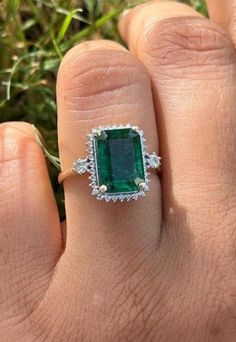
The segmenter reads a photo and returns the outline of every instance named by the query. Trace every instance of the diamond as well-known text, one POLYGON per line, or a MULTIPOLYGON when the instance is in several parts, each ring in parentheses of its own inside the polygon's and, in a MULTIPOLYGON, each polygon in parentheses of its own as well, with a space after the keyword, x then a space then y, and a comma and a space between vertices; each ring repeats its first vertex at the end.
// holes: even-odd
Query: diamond
POLYGON ((160 157, 155 154, 157 153, 153 153, 146 155, 147 161, 147 167, 149 168, 151 168, 158 169, 156 168, 160 167, 161 163, 161 159, 160 157))
POLYGON ((79 159, 75 161, 73 165, 73 169, 74 169, 76 173, 81 174, 79 175, 86 173, 88 170, 88 163, 87 159, 79 159))

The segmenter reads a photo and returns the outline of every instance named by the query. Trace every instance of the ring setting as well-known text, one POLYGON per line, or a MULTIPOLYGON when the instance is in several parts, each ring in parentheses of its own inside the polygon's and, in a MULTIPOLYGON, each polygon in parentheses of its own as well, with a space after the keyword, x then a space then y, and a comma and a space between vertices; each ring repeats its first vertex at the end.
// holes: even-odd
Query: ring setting
POLYGON ((101 126, 93 129, 87 136, 87 146, 88 156, 83 159, 79 158, 73 164, 72 168, 60 173, 59 178, 60 183, 75 174, 81 175, 88 172, 93 195, 99 200, 112 201, 114 202, 136 200, 141 197, 144 197, 149 188, 149 178, 151 169, 156 170, 161 166, 161 158, 155 152, 151 153, 147 152, 146 140, 142 131, 138 127, 128 124, 125 125, 101 126))

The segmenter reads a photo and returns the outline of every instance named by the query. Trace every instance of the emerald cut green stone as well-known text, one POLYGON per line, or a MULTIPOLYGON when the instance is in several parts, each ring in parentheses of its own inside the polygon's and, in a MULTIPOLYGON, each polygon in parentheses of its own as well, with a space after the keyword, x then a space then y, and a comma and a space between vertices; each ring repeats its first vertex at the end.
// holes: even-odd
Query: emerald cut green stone
POLYGON ((102 130, 100 135, 95 138, 96 163, 97 167, 98 186, 105 185, 107 189, 106 193, 114 194, 119 193, 133 193, 139 191, 139 184, 145 182, 145 174, 143 162, 142 148, 140 134, 131 128, 123 128, 119 129, 102 130))

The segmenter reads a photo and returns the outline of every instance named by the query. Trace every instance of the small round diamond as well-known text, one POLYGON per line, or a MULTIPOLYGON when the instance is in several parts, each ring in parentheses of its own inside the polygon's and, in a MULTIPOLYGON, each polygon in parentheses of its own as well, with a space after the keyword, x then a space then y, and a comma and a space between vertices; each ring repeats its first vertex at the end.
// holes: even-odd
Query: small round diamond
POLYGON ((147 155, 147 164, 148 168, 152 168, 157 169, 159 166, 160 168, 161 163, 161 159, 160 157, 155 154, 157 153, 152 153, 147 155))
POLYGON ((87 172, 88 170, 88 166, 87 159, 79 159, 75 161, 73 165, 73 169, 76 170, 74 171, 81 175, 82 174, 87 172))
POLYGON ((141 190, 145 190, 146 186, 146 183, 144 182, 140 182, 139 185, 139 189, 141 190))
POLYGON ((99 191, 102 193, 105 193, 107 190, 107 186, 106 185, 102 185, 99 187, 99 191))

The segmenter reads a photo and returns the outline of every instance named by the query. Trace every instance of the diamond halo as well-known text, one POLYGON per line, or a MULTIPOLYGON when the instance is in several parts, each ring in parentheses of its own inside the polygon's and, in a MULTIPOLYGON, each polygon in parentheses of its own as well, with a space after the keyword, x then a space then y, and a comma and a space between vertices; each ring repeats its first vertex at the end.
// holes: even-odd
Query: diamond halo
POLYGON ((115 202, 119 201, 121 202, 125 201, 136 200, 141 197, 144 197, 146 192, 149 191, 149 181, 150 183, 149 174, 150 176, 149 169, 157 169, 161 164, 161 158, 154 153, 147 153, 146 141, 143 134, 143 131, 137 127, 135 127, 129 124, 125 125, 99 126, 98 128, 92 129, 90 133, 87 136, 87 147, 88 157, 85 159, 79 159, 74 162, 73 167, 73 171, 78 174, 81 175, 87 172, 91 173, 89 177, 90 181, 90 186, 92 189, 92 195, 96 196, 97 200, 104 200, 107 202, 115 202), (104 131, 117 130, 123 129, 131 129, 139 135, 141 147, 143 168, 144 174, 144 181, 138 185, 140 185, 138 191, 131 192, 111 193, 107 192, 107 186, 99 184, 98 170, 96 150, 95 145, 96 138, 104 131))

